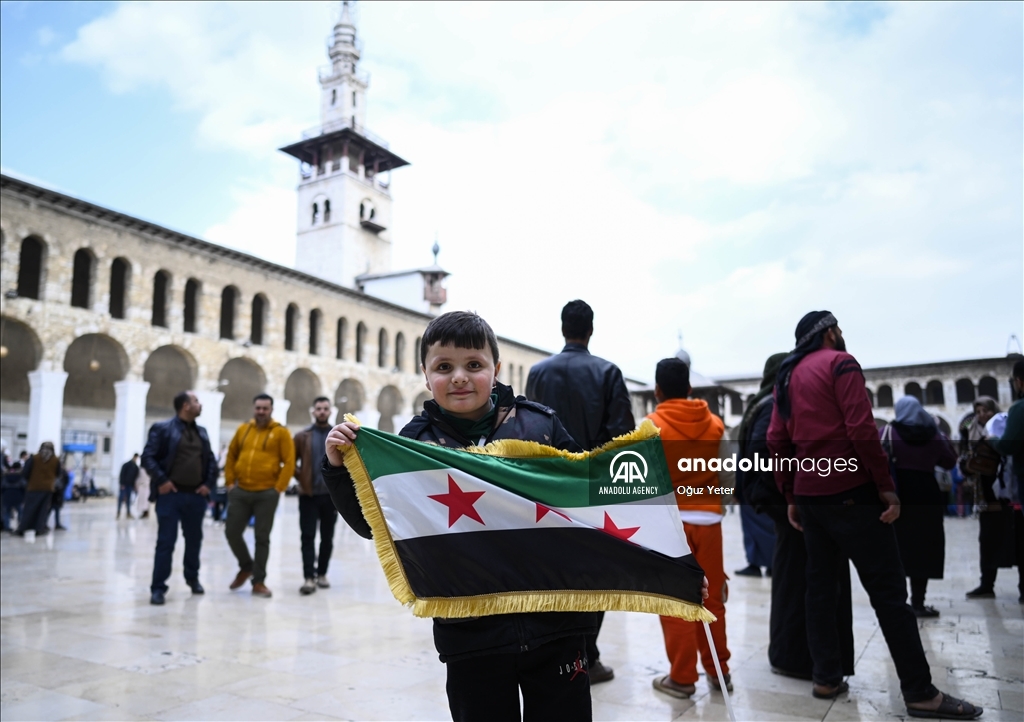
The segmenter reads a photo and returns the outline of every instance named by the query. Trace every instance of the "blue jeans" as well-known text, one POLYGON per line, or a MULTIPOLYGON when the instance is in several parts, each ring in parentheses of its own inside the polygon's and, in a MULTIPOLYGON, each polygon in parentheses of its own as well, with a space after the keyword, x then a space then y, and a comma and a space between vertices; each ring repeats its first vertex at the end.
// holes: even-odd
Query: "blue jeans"
POLYGON ((740 508, 741 524, 745 551, 748 564, 759 567, 771 568, 775 545, 774 521, 766 514, 758 514, 750 504, 742 504, 740 508))
POLYGON ((131 486, 121 486, 120 489, 117 506, 117 515, 120 515, 122 504, 124 505, 129 516, 131 515, 131 498, 135 488, 131 486))
POLYGON ((25 490, 21 488, 10 488, 2 491, 2 520, 4 529, 11 530, 11 510, 16 512, 20 521, 23 511, 23 506, 25 494, 25 490))
POLYGON ((187 582, 198 582, 200 563, 200 552, 203 535, 202 528, 202 521, 205 514, 207 502, 206 497, 195 493, 172 492, 158 496, 156 503, 156 514, 158 522, 158 535, 155 554, 151 591, 166 592, 168 588, 166 582, 171 573, 173 553, 177 538, 177 530, 180 522, 185 543, 184 564, 184 577, 187 582))

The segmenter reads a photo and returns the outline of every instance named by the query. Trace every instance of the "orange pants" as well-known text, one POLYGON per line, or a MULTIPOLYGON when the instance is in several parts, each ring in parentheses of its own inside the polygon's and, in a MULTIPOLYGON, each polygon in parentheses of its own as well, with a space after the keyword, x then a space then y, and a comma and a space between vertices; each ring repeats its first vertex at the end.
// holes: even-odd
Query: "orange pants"
MULTIPOLYGON (((712 635, 724 675, 729 672, 727 660, 731 657, 727 647, 724 603, 727 596, 727 579, 724 569, 721 524, 702 526, 683 523, 684 530, 688 544, 698 564, 702 567, 709 582, 709 597, 704 603, 706 608, 717 617, 717 621, 711 624, 712 635)), ((674 617, 661 616, 661 621, 667 652, 671 665, 670 678, 680 684, 694 684, 698 681, 697 659, 699 650, 701 661, 707 675, 713 678, 718 676, 702 622, 687 622, 674 617)))

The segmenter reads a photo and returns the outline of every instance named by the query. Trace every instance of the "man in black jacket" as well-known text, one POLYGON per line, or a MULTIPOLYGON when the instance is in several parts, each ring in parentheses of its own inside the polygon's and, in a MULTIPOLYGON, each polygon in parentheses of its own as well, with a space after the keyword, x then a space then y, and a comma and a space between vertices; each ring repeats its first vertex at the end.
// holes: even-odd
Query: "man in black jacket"
POLYGON ((194 422, 203 409, 194 392, 184 391, 173 398, 177 417, 152 425, 142 457, 142 464, 151 478, 150 501, 155 501, 158 521, 158 532, 151 589, 151 604, 164 605, 179 522, 185 542, 184 573, 186 582, 194 594, 203 594, 204 590, 198 579, 202 538, 202 523, 211 489, 215 488, 218 470, 206 430, 194 422))
POLYGON ((123 464, 120 471, 119 480, 119 495, 117 507, 116 518, 120 518, 122 504, 124 504, 127 514, 127 518, 132 519, 131 508, 132 493, 139 475, 139 454, 134 454, 132 458, 123 464))
MULTIPOLYGON (((553 409, 571 436, 586 450, 592 450, 619 436, 633 431, 636 427, 629 395, 620 370, 615 364, 589 353, 588 346, 593 330, 593 309, 582 300, 572 300, 561 311, 562 331, 566 344, 560 353, 536 364, 531 368, 526 387, 526 397, 553 409)), ((613 669, 600 663, 596 632, 588 640, 588 657, 591 663, 590 680, 592 684, 611 680, 614 675, 613 669)), ((603 613, 599 613, 598 630, 603 619, 603 613)))
MULTIPOLYGON (((522 691, 525 719, 587 720, 591 719, 590 676, 559 674, 559 670, 585 653, 586 635, 596 631, 596 613, 546 612, 493 615, 469 619, 434 619, 434 641, 441 660, 447 664, 447 692, 453 720, 520 719, 519 695, 522 691)), ((401 429, 401 436, 451 448, 484 445, 496 439, 523 439, 570 451, 580 450, 551 409, 514 395, 511 388, 495 381, 500 366, 496 337, 488 324, 473 313, 453 312, 437 317, 428 325, 421 343, 421 361, 434 399, 425 402, 423 413, 401 429)), ((350 476, 342 464, 342 455, 338 448, 354 441, 359 426, 346 421, 331 429, 321 470, 335 506, 352 529, 365 538, 372 538, 371 530, 361 511, 350 476)))

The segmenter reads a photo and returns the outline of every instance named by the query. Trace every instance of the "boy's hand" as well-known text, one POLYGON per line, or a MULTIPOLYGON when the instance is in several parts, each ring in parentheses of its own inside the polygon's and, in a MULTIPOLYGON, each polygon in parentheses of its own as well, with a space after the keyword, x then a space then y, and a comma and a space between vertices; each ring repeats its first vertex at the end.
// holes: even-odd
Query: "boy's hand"
POLYGON ((706 601, 709 596, 709 585, 707 577, 705 576, 702 581, 702 601, 706 601))
POLYGON ((353 443, 356 438, 360 425, 347 421, 333 427, 329 433, 326 442, 326 452, 330 465, 337 467, 343 465, 343 453, 337 447, 345 447, 353 443))

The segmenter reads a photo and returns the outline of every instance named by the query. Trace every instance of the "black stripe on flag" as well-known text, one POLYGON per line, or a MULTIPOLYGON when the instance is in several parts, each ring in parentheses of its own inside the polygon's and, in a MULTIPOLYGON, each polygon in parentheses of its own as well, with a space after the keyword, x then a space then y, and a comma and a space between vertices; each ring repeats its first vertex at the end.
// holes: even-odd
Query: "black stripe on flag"
POLYGON ((692 555, 673 558, 618 539, 602 531, 591 529, 545 528, 537 529, 470 532, 419 537, 394 542, 413 593, 419 598, 460 597, 515 592, 580 591, 623 591, 662 595, 697 604, 702 604, 701 588, 704 573, 692 555))

